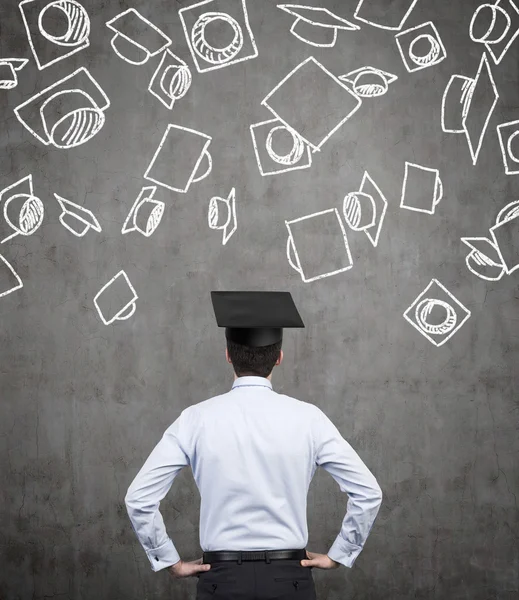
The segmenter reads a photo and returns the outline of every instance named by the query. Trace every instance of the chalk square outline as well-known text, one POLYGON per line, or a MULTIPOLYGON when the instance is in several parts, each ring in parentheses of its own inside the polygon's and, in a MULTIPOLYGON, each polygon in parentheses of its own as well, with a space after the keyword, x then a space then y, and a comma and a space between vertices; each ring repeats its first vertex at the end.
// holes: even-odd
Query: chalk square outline
POLYGON ((379 238, 381 233, 383 222, 387 212, 388 204, 387 200, 377 184, 369 174, 368 171, 365 171, 360 185, 359 190, 363 190, 364 184, 367 179, 374 187, 377 191, 382 201, 384 206, 381 213, 375 236, 372 235, 371 231, 375 226, 369 228, 364 230, 364 232, 368 237, 375 248, 378 244, 379 238))
MULTIPOLYGON (((90 73, 86 67, 80 67, 72 73, 57 81, 14 108, 15 115, 18 120, 32 135, 42 143, 47 146, 52 143, 49 139, 45 140, 28 125, 19 114, 19 110, 28 106, 37 99, 41 97, 76 76, 83 71, 87 77, 98 91, 105 102, 104 106, 99 106, 89 94, 78 88, 74 88, 66 91, 76 92, 80 92, 90 99, 94 106, 104 113, 111 105, 110 100, 100 85, 90 73)), ((43 131, 45 131, 45 125, 42 118, 43 131)), ((50 99, 51 94, 48 95, 50 99)), ((41 119, 41 110, 40 117, 41 119)))
POLYGON ((443 187, 439 173, 439 169, 430 168, 418 164, 405 161, 405 170, 402 188, 400 207, 409 210, 433 215, 437 206, 443 197, 443 193, 441 195, 439 200, 435 203, 433 201, 433 206, 432 210, 425 209, 408 206, 404 204, 405 194, 408 175, 409 167, 415 167, 421 170, 436 173, 437 178, 437 182, 439 182, 442 192, 443 192, 443 187))
POLYGON ((389 30, 396 31, 400 30, 414 8, 418 0, 413 0, 410 7, 402 18, 398 27, 392 26, 386 26, 375 23, 364 18, 358 16, 358 12, 359 12, 365 0, 360 0, 355 11, 354 16, 357 20, 364 22, 372 26, 383 29, 389 30))
MULTIPOLYGON (((69 57, 78 52, 81 51, 90 46, 90 18, 86 9, 78 0, 74 1, 83 8, 87 17, 89 25, 88 28, 88 34, 85 42, 83 42, 76 46, 66 54, 59 56, 51 61, 42 63, 39 58, 35 50, 32 37, 23 7, 28 4, 40 2, 41 4, 41 0, 22 0, 19 4, 19 8, 26 31, 29 44, 36 63, 39 70, 42 70, 64 59, 69 57)), ((47 5, 52 4, 54 0, 47 0, 47 5)), ((43 7, 39 12, 41 16, 41 12, 47 7, 43 7)), ((48 42, 52 44, 52 41, 48 40, 48 42)), ((57 44, 53 44, 55 46, 60 46, 57 44)))
POLYGON ((398 33, 395 38, 404 65, 409 73, 416 72, 430 67, 435 66, 441 62, 447 57, 447 53, 439 33, 436 27, 432 21, 421 23, 421 24, 398 33), (412 67, 406 58, 408 58, 404 53, 400 38, 407 35, 412 32, 426 27, 429 26, 432 28, 434 36, 440 47, 440 55, 433 63, 426 65, 416 65, 414 62, 412 67))
POLYGON ((501 149, 505 170, 505 174, 510 175, 514 175, 519 174, 519 161, 510 156, 508 149, 511 140, 517 135, 519 135, 519 120, 509 122, 500 124, 496 128, 501 149), (506 148, 503 134, 503 130, 514 127, 515 125, 515 131, 507 139, 506 148), (508 158, 517 165, 515 170, 511 169, 508 158))
MULTIPOLYGON (((488 42, 484 42, 484 46, 492 57, 493 60, 496 65, 499 65, 508 51, 510 47, 515 40, 519 34, 519 26, 514 33, 513 33, 504 49, 501 51, 501 55, 497 56, 494 51, 493 44, 489 44, 488 42)), ((515 10, 519 17, 519 9, 516 5, 512 0, 506 0, 512 10, 515 10)), ((494 4, 494 6, 500 6, 502 9, 503 7, 499 5, 501 4, 501 0, 497 0, 494 4)))
MULTIPOLYGON (((305 139, 307 158, 308 163, 306 165, 301 159, 296 165, 288 166, 279 170, 271 171, 266 171, 264 170, 260 159, 259 150, 258 151, 254 130, 259 127, 269 124, 274 124, 279 123, 293 133, 293 134, 302 139, 300 135, 294 130, 289 127, 283 122, 276 118, 275 118, 249 125, 257 163, 262 176, 268 176, 275 175, 297 170, 310 168, 312 164, 312 158, 310 148, 305 139)), ((274 164, 274 160, 270 159, 274 164)))
POLYGON ((337 208, 331 208, 298 218, 289 221, 285 220, 285 224, 287 228, 288 232, 287 246, 286 251, 289 264, 293 268, 298 272, 301 278, 304 283, 312 282, 318 280, 328 277, 350 270, 353 266, 353 261, 347 236, 347 232, 337 208), (331 212, 335 212, 338 221, 342 232, 345 245, 346 253, 350 263, 350 265, 342 268, 335 271, 308 278, 304 274, 297 251, 297 248, 290 229, 290 225, 305 220, 331 212), (295 269, 289 257, 290 247, 291 245, 299 266, 299 269, 295 269))
MULTIPOLYGON (((403 314, 404 318, 436 347, 440 347, 450 339, 463 325, 471 315, 471 311, 468 309, 450 292, 437 279, 433 278, 427 286, 417 297, 409 307, 403 314), (440 341, 434 339, 426 332, 408 315, 416 306, 421 300, 425 298, 432 286, 437 286, 450 297, 465 315, 463 319, 458 323, 454 329, 447 334, 445 338, 440 341)), ((456 312, 457 317, 460 315, 456 312)), ((452 308, 455 309, 454 305, 452 308)))
POLYGON ((188 32, 183 13, 192 9, 215 2, 213 0, 201 0, 203 1, 181 8, 178 12, 187 42, 194 62, 198 72, 202 73, 217 69, 226 67, 247 60, 255 58, 258 56, 258 50, 249 21, 246 0, 241 0, 243 9, 244 21, 245 28, 249 36, 253 50, 252 54, 248 54, 239 58, 234 58, 227 62, 217 65, 212 65, 208 67, 202 68, 199 63, 197 56, 197 54, 192 46, 191 37, 188 32))
MULTIPOLYGON (((143 177, 148 180, 160 186, 170 190, 182 193, 186 193, 194 179, 199 166, 205 154, 208 153, 208 147, 212 140, 211 136, 189 128, 173 124, 168 124, 157 149, 143 177), (187 183, 185 189, 175 188, 160 181, 149 177, 149 174, 165 142, 171 128, 181 129, 197 135, 206 138, 206 142, 187 183)), ((207 171, 206 176, 210 173, 212 167, 207 171)))
POLYGON ((334 75, 312 56, 310 56, 295 67, 272 89, 262 101, 261 104, 266 107, 269 111, 289 129, 294 130, 314 151, 318 151, 323 145, 345 122, 349 120, 360 107, 362 103, 362 99, 338 78, 334 75), (309 141, 292 127, 273 110, 268 104, 268 100, 293 74, 304 66, 308 61, 312 61, 316 66, 322 70, 336 82, 340 86, 348 92, 353 98, 357 99, 357 106, 326 135, 317 146, 313 144, 309 141))

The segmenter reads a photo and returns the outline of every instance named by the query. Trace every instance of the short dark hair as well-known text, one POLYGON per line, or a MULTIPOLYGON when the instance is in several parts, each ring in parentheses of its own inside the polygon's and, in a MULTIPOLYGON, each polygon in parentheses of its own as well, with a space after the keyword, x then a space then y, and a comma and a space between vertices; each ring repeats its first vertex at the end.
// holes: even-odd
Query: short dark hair
POLYGON ((237 377, 250 375, 254 376, 267 377, 272 371, 279 356, 282 344, 282 341, 266 346, 260 347, 251 347, 240 344, 227 339, 227 350, 237 377))

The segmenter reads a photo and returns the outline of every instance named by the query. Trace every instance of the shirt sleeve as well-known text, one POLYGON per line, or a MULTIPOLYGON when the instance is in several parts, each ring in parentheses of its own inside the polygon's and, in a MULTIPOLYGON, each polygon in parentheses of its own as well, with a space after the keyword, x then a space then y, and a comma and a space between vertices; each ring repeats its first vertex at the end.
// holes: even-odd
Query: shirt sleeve
POLYGON ((382 502, 382 491, 374 476, 353 448, 342 436, 336 427, 319 408, 319 414, 317 418, 315 440, 316 464, 324 468, 339 485, 341 492, 348 493, 347 511, 339 534, 332 545, 327 554, 331 559, 351 569, 357 557, 361 552, 375 520, 382 502))
POLYGON ((125 496, 125 503, 132 527, 135 532, 151 563, 152 571, 158 571, 179 562, 180 557, 172 541, 167 534, 162 515, 159 510, 160 502, 168 492, 175 478, 182 468, 190 464, 185 438, 185 410, 165 432, 130 485, 125 496))

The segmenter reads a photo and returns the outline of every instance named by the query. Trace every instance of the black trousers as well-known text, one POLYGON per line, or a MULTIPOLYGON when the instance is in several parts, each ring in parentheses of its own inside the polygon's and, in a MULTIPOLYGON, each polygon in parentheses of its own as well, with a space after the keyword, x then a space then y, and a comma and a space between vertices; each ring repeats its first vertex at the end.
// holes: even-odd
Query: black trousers
MULTIPOLYGON (((303 567, 299 562, 307 557, 304 549, 290 551, 297 554, 300 558, 291 558, 271 559, 269 563, 265 558, 253 560, 242 559, 241 563, 237 560, 213 560, 219 553, 204 553, 203 562, 211 564, 211 569, 198 575, 197 591, 196 600, 317 600, 311 567, 303 567)), ((253 555, 254 553, 243 552, 242 556, 253 555)))

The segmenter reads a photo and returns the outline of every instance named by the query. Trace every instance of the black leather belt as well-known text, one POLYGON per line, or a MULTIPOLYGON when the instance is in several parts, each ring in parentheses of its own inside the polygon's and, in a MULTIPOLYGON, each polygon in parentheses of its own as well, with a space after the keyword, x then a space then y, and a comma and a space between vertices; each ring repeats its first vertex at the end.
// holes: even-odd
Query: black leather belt
POLYGON ((237 561, 239 565, 243 561, 264 561, 268 563, 272 560, 300 560, 307 559, 306 550, 304 547, 303 549, 287 550, 248 551, 229 551, 225 550, 219 551, 211 551, 203 553, 203 564, 208 564, 219 561, 237 561))

